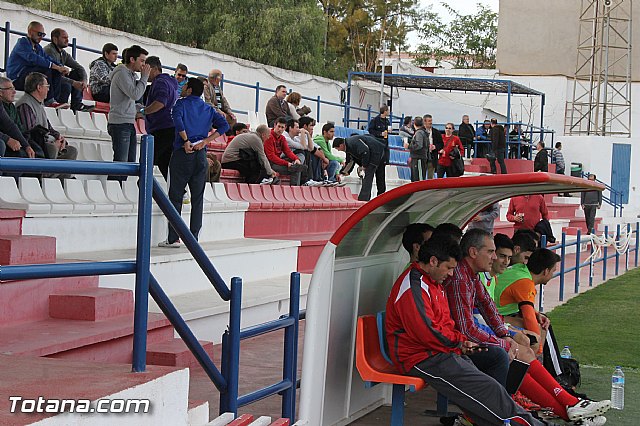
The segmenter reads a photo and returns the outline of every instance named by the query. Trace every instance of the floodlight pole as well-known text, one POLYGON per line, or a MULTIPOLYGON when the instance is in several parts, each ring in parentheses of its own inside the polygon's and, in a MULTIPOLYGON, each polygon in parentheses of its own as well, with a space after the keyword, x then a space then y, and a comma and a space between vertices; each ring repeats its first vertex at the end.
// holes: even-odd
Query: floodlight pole
POLYGON ((384 85, 385 69, 386 55, 387 45, 387 41, 383 39, 382 44, 382 54, 381 75, 380 98, 379 106, 385 105, 384 100, 384 85))

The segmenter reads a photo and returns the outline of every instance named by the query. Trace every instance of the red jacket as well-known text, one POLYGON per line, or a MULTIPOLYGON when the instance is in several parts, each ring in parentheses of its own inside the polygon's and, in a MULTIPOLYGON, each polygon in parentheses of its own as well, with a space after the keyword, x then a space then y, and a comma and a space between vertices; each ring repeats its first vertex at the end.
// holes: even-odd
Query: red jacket
POLYGON ((459 151, 461 155, 464 155, 464 147, 458 137, 453 134, 450 138, 443 134, 444 149, 444 154, 440 154, 440 156, 438 160, 438 164, 447 167, 451 166, 452 162, 451 158, 449 156, 454 147, 457 146, 459 151))
POLYGON ((422 270, 414 263, 398 278, 393 287, 387 302, 385 328, 388 345, 391 359, 398 370, 406 374, 413 366, 430 357, 442 353, 452 353, 461 354, 461 343, 467 340, 463 334, 457 331, 450 314, 448 302, 441 285, 436 283, 422 270))
POLYGON ((264 143, 264 151, 269 161, 275 164, 286 166, 291 162, 298 160, 298 158, 290 149, 283 135, 276 136, 272 128, 270 136, 264 143), (291 160, 290 162, 280 157, 283 152, 291 160))
POLYGON ((536 194, 530 195, 512 197, 510 201, 506 217, 509 222, 514 222, 514 229, 528 229, 533 230, 537 224, 542 219, 548 219, 548 210, 546 204, 542 195, 536 194), (515 216, 520 213, 524 213, 524 222, 517 222, 515 216))

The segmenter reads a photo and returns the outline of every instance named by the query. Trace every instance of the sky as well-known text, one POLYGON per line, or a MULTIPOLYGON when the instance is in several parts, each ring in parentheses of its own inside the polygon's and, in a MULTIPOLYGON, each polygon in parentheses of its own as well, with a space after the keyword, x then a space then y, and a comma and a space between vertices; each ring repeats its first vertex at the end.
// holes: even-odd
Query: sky
MULTIPOLYGON (((479 3, 489 7, 496 12, 498 12, 499 4, 499 0, 419 0, 420 6, 425 8, 432 4, 432 10, 440 14, 445 19, 448 13, 441 5, 444 2, 450 5, 461 13, 466 14, 474 13, 476 10, 476 5, 479 3)), ((417 32, 413 32, 408 35, 408 42, 411 47, 415 46, 420 43, 420 42, 417 32)))

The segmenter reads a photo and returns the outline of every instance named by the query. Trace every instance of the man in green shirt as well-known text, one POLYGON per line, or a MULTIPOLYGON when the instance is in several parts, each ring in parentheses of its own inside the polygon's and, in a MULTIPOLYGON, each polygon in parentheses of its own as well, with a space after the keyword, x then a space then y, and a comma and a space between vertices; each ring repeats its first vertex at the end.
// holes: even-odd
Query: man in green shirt
POLYGON ((325 156, 329 161, 329 165, 327 168, 327 172, 331 171, 333 175, 329 175, 328 178, 331 181, 336 181, 337 175, 339 170, 344 163, 343 159, 333 154, 331 150, 330 142, 334 138, 335 130, 335 125, 330 122, 322 126, 322 135, 318 135, 314 137, 313 142, 321 148, 325 156))

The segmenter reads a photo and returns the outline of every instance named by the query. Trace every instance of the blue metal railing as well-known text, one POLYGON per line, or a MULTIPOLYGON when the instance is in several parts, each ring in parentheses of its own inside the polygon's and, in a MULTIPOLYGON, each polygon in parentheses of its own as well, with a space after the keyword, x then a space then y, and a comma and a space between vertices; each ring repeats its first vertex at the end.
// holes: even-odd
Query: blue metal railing
POLYGON ((295 415, 295 399, 300 286, 300 275, 296 272, 291 274, 290 295, 290 313, 286 317, 240 331, 241 289, 241 278, 232 278, 232 286, 230 290, 153 176, 153 135, 142 135, 140 163, 116 163, 91 161, 0 158, 0 171, 27 173, 62 173, 96 175, 139 176, 139 186, 136 261, 85 262, 77 263, 0 266, 0 280, 16 280, 61 277, 128 274, 135 273, 135 297, 132 372, 143 372, 146 368, 148 300, 149 293, 158 305, 221 394, 221 410, 236 412, 239 407, 280 392, 283 396, 282 414, 293 422, 295 415), (230 302, 230 327, 223 337, 223 365, 218 369, 174 306, 150 271, 151 223, 151 204, 153 198, 222 299, 230 302), (283 380, 275 385, 260 389, 251 394, 238 397, 239 340, 280 329, 285 329, 284 362, 283 380))
MULTIPOLYGON (((614 217, 617 217, 618 211, 619 208, 619 214, 622 218, 623 210, 623 196, 622 192, 616 190, 609 185, 602 181, 598 179, 595 181, 602 184, 606 187, 604 188, 610 192, 608 197, 603 194, 602 199, 604 202, 612 206, 614 210, 614 217)), ((581 173, 583 178, 588 178, 589 174, 583 171, 581 173)))
MULTIPOLYGON (((563 232, 559 243, 552 246, 547 246, 546 235, 541 236, 541 246, 560 253, 560 267, 553 277, 559 277, 559 301, 564 301, 566 278, 573 272, 574 293, 579 294, 581 278, 580 273, 583 268, 588 267, 589 277, 589 287, 593 287, 594 268, 598 263, 602 263, 602 279, 606 281, 607 275, 608 261, 615 258, 615 276, 619 275, 621 255, 619 251, 614 249, 614 254, 609 254, 608 244, 603 245, 601 257, 593 258, 589 252, 585 261, 581 261, 583 252, 582 246, 586 241, 578 229, 575 242, 567 242, 567 235, 563 232), (567 265, 567 249, 575 246, 575 259, 571 265, 567 265)), ((634 266, 638 268, 640 241, 640 222, 636 222, 634 230, 631 224, 626 224, 626 239, 635 240, 634 244, 629 243, 624 253, 625 261, 625 273, 629 268, 629 255, 634 252, 634 266)), ((615 233, 611 233, 607 225, 602 235, 606 238, 614 237, 615 244, 619 244, 621 240, 621 227, 618 223, 615 233)), ((544 286, 540 284, 539 297, 539 311, 544 311, 544 286)))

